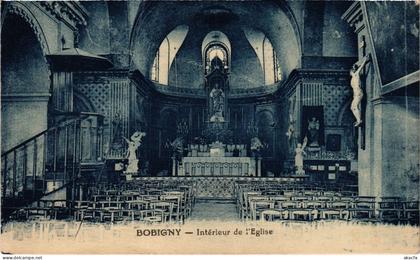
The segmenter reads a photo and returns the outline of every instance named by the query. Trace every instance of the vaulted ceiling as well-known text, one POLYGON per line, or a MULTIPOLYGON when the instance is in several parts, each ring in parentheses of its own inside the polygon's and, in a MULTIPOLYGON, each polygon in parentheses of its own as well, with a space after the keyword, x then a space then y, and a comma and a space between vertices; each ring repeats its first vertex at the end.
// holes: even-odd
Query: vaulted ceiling
MULTIPOLYGON (((287 75, 295 68, 300 66, 301 46, 298 27, 294 17, 284 2, 258 1, 241 2, 233 1, 216 2, 212 1, 163 1, 147 1, 140 4, 131 34, 130 45, 130 53, 132 57, 132 66, 140 70, 143 74, 147 75, 152 65, 155 54, 164 38, 177 26, 184 25, 194 28, 191 32, 197 34, 204 39, 207 33, 214 30, 219 30, 227 34, 234 47, 236 41, 247 41, 243 29, 252 28, 263 32, 270 39, 280 61, 283 75, 287 75)), ((201 49, 201 44, 197 47, 201 49)))

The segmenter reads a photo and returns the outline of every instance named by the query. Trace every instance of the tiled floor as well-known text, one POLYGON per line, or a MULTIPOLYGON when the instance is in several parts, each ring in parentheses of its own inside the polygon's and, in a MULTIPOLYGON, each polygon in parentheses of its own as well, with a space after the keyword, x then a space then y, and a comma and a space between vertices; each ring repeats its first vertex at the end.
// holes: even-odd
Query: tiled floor
POLYGON ((203 220, 218 221, 234 221, 239 219, 234 202, 230 201, 207 200, 209 201, 198 201, 195 205, 192 214, 191 218, 188 220, 199 221, 203 220))

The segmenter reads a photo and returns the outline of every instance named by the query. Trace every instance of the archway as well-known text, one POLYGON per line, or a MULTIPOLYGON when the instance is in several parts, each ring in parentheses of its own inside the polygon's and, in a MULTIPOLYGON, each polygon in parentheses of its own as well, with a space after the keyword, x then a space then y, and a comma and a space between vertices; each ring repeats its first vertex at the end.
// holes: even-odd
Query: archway
POLYGON ((48 65, 44 56, 44 50, 34 29, 25 17, 12 12, 7 14, 4 20, 2 28, 1 47, 1 62, 2 66, 1 70, 2 76, 1 84, 2 98, 2 152, 28 139, 47 128, 48 103, 50 95, 50 73, 48 65))

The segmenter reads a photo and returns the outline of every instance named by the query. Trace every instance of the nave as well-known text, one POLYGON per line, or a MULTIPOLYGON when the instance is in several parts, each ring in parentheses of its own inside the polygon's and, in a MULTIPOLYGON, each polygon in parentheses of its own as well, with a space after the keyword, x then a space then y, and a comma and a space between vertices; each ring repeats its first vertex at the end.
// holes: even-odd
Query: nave
POLYGON ((375 197, 359 196, 352 187, 318 183, 264 178, 256 179, 238 178, 233 184, 234 197, 203 198, 197 179, 191 178, 164 178, 160 180, 143 180, 122 181, 118 184, 79 188, 87 193, 79 192, 81 200, 42 199, 24 207, 16 208, 10 216, 8 221, 55 220, 64 220, 72 222, 113 223, 137 222, 149 225, 162 223, 183 224, 191 220, 212 221, 316 221, 333 220, 359 222, 405 224, 418 225, 419 213, 418 201, 406 201, 398 197, 382 197, 379 201, 375 197))
POLYGON ((267 246, 268 241, 276 241, 270 245, 283 245, 272 250, 284 253, 296 252, 296 241, 305 241, 305 248, 299 248, 299 252, 318 252, 322 248, 322 253, 343 253, 343 247, 347 253, 388 252, 410 252, 418 246, 415 238, 418 234, 418 204, 391 198, 383 198, 383 202, 377 203, 374 198, 359 196, 353 191, 302 183, 282 183, 261 179, 257 181, 247 180, 238 180, 235 184, 235 199, 197 198, 194 181, 132 181, 118 187, 113 186, 91 189, 89 199, 81 201, 46 200, 19 210, 12 215, 8 222, 2 225, 2 238, 5 242, 5 248, 20 248, 24 250, 36 244, 39 252, 58 253, 116 253, 154 251, 149 247, 156 245, 151 234, 155 232, 180 232, 181 239, 173 240, 170 235, 159 236, 159 245, 168 244, 168 248, 177 248, 183 252, 202 252, 203 246, 216 238, 199 232, 230 232, 230 236, 226 235, 220 238, 224 245, 218 252, 235 252, 234 243, 246 243, 248 236, 255 239, 255 245, 267 246), (250 231, 246 236, 239 236, 232 240, 235 230, 250 231), (199 247, 185 247, 180 241, 189 241, 199 247), (374 249, 367 241, 377 241, 374 249), (327 249, 321 246, 326 243, 331 244, 327 249), (270 229, 274 234, 270 236, 266 234, 270 229), (135 234, 140 230, 142 235, 135 234))

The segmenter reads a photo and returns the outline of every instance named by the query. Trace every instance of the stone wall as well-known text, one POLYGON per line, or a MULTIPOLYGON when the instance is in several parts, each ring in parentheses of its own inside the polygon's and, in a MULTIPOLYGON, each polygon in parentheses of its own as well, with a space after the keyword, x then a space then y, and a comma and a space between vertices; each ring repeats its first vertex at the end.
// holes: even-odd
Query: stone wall
POLYGON ((30 26, 25 20, 16 15, 8 15, 4 21, 2 33, 1 74, 1 98, 2 152, 18 144, 41 132, 47 128, 47 116, 48 100, 50 96, 49 90, 50 84, 50 72, 40 44, 30 26))

